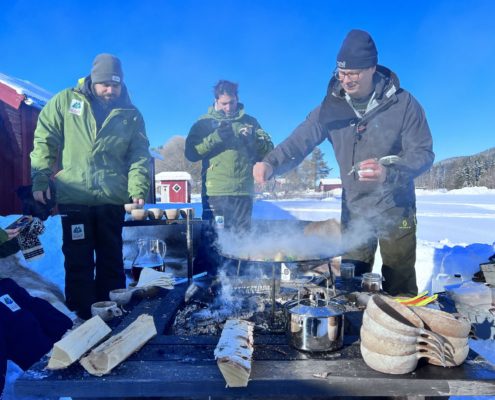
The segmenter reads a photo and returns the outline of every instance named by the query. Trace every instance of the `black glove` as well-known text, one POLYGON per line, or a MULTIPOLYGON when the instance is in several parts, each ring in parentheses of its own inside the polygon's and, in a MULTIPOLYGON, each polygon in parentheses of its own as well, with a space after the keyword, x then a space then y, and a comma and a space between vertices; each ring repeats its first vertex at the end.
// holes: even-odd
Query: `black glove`
POLYGON ((22 207, 22 215, 30 215, 39 218, 44 221, 50 216, 56 204, 55 200, 56 196, 56 190, 55 186, 51 180, 49 184, 51 195, 51 199, 47 199, 45 198, 46 204, 43 204, 33 199, 32 186, 20 186, 17 190, 17 195, 21 201, 22 207))
POLYGON ((231 140, 234 138, 234 132, 232 128, 232 124, 230 122, 222 121, 221 121, 217 129, 219 135, 222 140, 222 141, 226 141, 231 140))

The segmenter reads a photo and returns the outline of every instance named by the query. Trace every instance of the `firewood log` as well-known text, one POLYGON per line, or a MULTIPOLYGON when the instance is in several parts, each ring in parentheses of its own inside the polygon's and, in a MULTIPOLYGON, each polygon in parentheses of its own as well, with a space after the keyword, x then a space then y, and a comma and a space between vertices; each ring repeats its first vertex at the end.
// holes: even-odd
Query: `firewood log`
POLYGON ((93 350, 85 357, 80 360, 80 364, 91 374, 99 376, 107 374, 116 366, 126 359, 132 354, 140 349, 148 341, 157 334, 156 328, 152 316, 144 314, 139 316, 136 320, 120 333, 111 337, 93 350))
POLYGON ((71 331, 60 340, 54 344, 47 368, 53 370, 66 368, 77 360, 111 333, 111 330, 108 326, 98 315, 85 322, 75 329, 71 331))
POLYGON ((236 319, 231 319, 226 321, 219 341, 214 352, 217 364, 225 380, 228 387, 247 387, 251 370, 253 347, 253 334, 254 324, 247 321, 236 319))

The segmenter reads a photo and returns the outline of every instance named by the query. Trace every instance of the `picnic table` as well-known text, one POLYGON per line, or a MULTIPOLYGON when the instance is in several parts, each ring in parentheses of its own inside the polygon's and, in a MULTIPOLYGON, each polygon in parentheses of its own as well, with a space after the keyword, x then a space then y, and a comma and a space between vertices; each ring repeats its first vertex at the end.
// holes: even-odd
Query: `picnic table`
MULTIPOLYGON (((495 367, 471 349, 466 362, 457 368, 445 368, 420 363, 414 372, 403 375, 388 375, 373 370, 364 363, 360 353, 358 335, 346 334, 343 348, 334 352, 310 354, 291 348, 285 335, 255 335, 252 372, 248 386, 244 388, 227 388, 214 359, 213 352, 219 337, 207 336, 176 336, 164 333, 173 319, 177 309, 183 304, 186 285, 180 285, 169 291, 161 289, 159 296, 138 301, 131 311, 119 321, 115 321, 114 333, 121 331, 143 313, 152 315, 159 333, 142 348, 106 375, 99 377, 90 375, 77 363, 64 370, 49 371, 45 369, 47 362, 46 357, 18 378, 14 385, 15 395, 48 398, 68 396, 74 399, 99 398, 181 398, 185 399, 202 398, 238 399, 243 398, 263 398, 304 399, 380 396, 420 398, 460 395, 495 395, 495 367)), ((359 315, 348 315, 345 321, 350 325, 359 324, 359 315)))

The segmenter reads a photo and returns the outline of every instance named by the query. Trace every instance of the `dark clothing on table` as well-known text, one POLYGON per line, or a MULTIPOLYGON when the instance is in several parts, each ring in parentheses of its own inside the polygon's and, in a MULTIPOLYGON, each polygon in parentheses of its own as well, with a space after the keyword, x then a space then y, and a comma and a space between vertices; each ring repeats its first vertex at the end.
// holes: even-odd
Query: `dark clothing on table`
POLYGON ((30 296, 27 291, 15 283, 12 279, 7 278, 0 281, 0 389, 3 390, 5 379, 7 360, 14 361, 23 371, 27 369, 49 351, 53 346, 72 326, 72 320, 59 311, 46 301, 39 298, 30 296))
POLYGON ((91 317, 90 307, 93 302, 108 300, 108 291, 125 287, 125 273, 123 268, 122 245, 122 231, 125 213, 124 207, 115 205, 88 206, 74 205, 58 205, 62 215, 63 243, 62 250, 65 256, 64 266, 66 271, 65 286, 66 303, 69 309, 77 310, 78 316, 86 320, 91 317))

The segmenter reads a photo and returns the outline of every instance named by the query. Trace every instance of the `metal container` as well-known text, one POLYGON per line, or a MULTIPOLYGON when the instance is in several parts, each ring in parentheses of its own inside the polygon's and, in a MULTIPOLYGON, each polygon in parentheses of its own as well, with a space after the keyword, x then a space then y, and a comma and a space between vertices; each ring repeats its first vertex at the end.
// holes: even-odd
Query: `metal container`
POLYGON ((339 349, 343 346, 344 330, 344 316, 345 308, 341 305, 329 302, 320 299, 315 301, 307 299, 303 299, 286 305, 289 315, 287 331, 291 345, 297 349, 312 352, 318 352, 333 351, 339 349))

